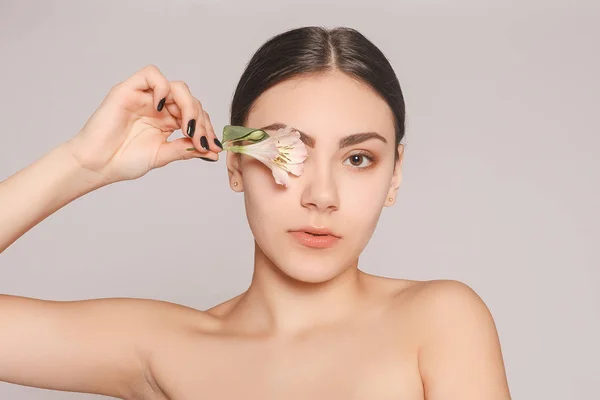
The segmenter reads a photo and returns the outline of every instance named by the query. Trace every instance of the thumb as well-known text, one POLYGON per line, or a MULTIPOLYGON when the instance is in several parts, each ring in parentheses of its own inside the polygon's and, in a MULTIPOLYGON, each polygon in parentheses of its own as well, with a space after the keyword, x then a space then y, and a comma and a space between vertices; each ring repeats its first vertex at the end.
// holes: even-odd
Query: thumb
POLYGON ((191 139, 187 137, 183 137, 178 139, 163 143, 159 148, 154 167, 159 168, 164 166, 174 161, 192 159, 190 158, 206 157, 211 159, 215 157, 215 153, 211 152, 201 152, 196 149, 191 139))

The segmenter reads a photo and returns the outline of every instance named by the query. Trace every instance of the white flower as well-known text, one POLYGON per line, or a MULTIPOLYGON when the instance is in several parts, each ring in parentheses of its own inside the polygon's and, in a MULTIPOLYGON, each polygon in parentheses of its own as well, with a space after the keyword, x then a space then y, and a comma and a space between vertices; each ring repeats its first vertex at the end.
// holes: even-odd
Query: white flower
MULTIPOLYGON (((262 136, 262 140, 255 143, 244 145, 233 145, 234 140, 229 140, 223 143, 223 149, 250 156, 258 160, 270 168, 277 184, 288 186, 290 179, 288 173, 299 176, 303 173, 304 166, 304 162, 308 155, 305 144, 300 139, 300 133, 290 126, 280 129, 273 135, 262 136)), ((248 140, 249 136, 245 136, 245 140, 248 140)))

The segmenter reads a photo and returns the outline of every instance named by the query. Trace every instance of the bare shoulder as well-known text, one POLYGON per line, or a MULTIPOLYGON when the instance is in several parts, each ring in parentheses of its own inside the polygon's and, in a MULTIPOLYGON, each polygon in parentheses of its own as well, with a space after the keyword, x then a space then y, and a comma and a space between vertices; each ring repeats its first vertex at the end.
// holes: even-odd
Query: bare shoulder
POLYGON ((419 341, 423 347, 436 341, 438 337, 446 337, 453 332, 464 331, 461 333, 476 332, 480 334, 487 335, 489 340, 497 341, 496 327, 490 311, 485 303, 478 293, 465 283, 454 280, 430 280, 428 281, 410 281, 404 284, 393 296, 393 307, 407 311, 406 315, 410 315, 411 323, 418 331, 419 341))
POLYGON ((411 281, 403 283, 393 297, 393 308, 403 311, 397 315, 410 319, 409 323, 415 330, 414 334, 418 344, 418 365, 427 399, 489 399, 508 400, 510 397, 498 332, 490 310, 478 293, 465 283, 454 280, 433 280, 429 281, 411 281))
POLYGON ((462 282, 454 280, 430 280, 424 281, 376 277, 372 276, 368 278, 374 283, 374 287, 389 301, 393 318, 411 318, 410 325, 421 330, 421 334, 425 334, 424 330, 439 332, 437 328, 445 322, 457 321, 456 318, 475 319, 491 322, 491 315, 486 305, 480 296, 469 286, 462 282))
POLYGON ((393 300, 400 305, 414 305, 420 307, 422 311, 431 312, 434 314, 429 317, 435 316, 440 312, 449 312, 451 309, 458 313, 465 313, 469 314, 472 311, 479 311, 479 317, 483 317, 480 313, 486 314, 488 309, 481 297, 468 285, 462 282, 455 280, 429 280, 427 281, 405 281, 394 294, 393 300))

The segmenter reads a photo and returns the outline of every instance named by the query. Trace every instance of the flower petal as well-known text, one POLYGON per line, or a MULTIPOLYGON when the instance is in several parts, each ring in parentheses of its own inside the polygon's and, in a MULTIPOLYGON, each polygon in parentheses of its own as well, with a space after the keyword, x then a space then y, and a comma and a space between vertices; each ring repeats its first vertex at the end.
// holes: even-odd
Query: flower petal
POLYGON ((288 173, 282 168, 274 164, 272 168, 271 166, 272 173, 276 183, 284 186, 287 187, 290 179, 288 173))
POLYGON ((303 163, 300 163, 296 164, 286 164, 285 166, 285 170, 294 175, 299 176, 303 173, 304 169, 304 165, 303 163))
POLYGON ((240 152, 252 156, 261 156, 273 160, 279 155, 279 150, 271 137, 258 143, 248 145, 240 146, 240 152))
POLYGON ((303 142, 299 141, 301 142, 299 144, 295 144, 291 149, 287 150, 286 154, 290 161, 288 162, 293 163, 299 163, 304 162, 308 155, 306 147, 303 142))
POLYGON ((279 141, 277 142, 283 146, 288 146, 293 144, 300 139, 300 133, 295 130, 291 130, 287 128, 282 128, 277 131, 278 132, 272 136, 279 141))

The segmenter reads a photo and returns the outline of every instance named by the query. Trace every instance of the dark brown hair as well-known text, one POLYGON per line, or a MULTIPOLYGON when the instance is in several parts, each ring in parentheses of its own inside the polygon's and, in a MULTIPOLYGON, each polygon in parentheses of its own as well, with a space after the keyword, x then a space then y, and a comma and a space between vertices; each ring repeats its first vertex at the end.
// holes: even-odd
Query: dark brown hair
POLYGON ((278 83, 302 74, 312 74, 334 70, 338 70, 370 86, 387 102, 394 115, 396 146, 396 161, 399 156, 397 149, 405 134, 405 103, 399 82, 393 69, 386 57, 375 45, 362 34, 352 28, 340 27, 329 29, 313 26, 309 26, 290 30, 272 37, 257 50, 247 65, 240 79, 232 100, 230 121, 231 125, 245 125, 248 115, 255 100, 265 91, 278 83))

